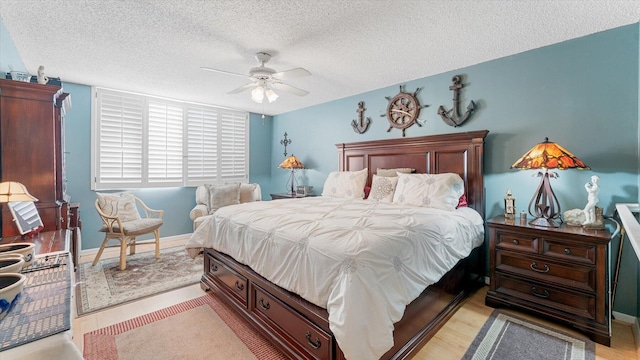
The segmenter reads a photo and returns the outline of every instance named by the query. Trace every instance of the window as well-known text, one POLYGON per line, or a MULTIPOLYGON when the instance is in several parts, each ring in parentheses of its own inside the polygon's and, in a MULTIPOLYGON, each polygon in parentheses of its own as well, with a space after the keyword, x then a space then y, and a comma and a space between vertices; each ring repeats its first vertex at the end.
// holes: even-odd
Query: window
POLYGON ((248 113, 231 109, 177 101, 161 98, 94 87, 94 110, 92 124, 92 174, 94 179, 93 188, 99 190, 112 189, 180 186, 195 186, 207 183, 248 182, 248 113))

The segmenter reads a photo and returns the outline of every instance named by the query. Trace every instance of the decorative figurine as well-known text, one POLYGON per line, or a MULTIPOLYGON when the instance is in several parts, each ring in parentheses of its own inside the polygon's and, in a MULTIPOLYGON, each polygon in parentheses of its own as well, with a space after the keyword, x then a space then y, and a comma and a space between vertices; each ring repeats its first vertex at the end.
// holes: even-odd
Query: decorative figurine
POLYGON ((584 187, 588 194, 588 201, 583 211, 586 219, 583 225, 587 225, 595 223, 597 219, 596 216, 595 206, 599 200, 598 196, 600 189, 598 183, 599 178, 596 174, 591 177, 591 182, 586 183, 584 187))
POLYGON ((37 71, 37 80, 38 84, 46 84, 49 80, 49 78, 45 76, 44 71, 44 66, 40 65, 37 71))

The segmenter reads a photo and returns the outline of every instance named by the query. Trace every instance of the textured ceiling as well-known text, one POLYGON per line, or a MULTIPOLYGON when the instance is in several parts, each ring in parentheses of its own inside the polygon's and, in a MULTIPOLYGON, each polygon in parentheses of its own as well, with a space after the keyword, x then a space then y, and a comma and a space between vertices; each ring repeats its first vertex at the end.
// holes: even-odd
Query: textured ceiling
POLYGON ((273 115, 456 69, 639 21, 640 17, 640 1, 610 0, 457 1, 353 0, 259 0, 206 1, 186 0, 127 1, 117 0, 0 0, 0 15, 18 50, 28 71, 35 75, 38 65, 44 65, 46 74, 70 82, 101 86, 229 107, 273 115), (267 65, 279 71, 301 66, 313 73, 311 77, 289 80, 289 84, 310 91, 309 95, 301 97, 280 92, 280 98, 273 103, 259 104, 251 102, 249 91, 233 95, 225 94, 246 82, 244 78, 200 70, 204 66, 244 74, 257 64, 253 56, 257 51, 266 51, 274 56, 267 65))

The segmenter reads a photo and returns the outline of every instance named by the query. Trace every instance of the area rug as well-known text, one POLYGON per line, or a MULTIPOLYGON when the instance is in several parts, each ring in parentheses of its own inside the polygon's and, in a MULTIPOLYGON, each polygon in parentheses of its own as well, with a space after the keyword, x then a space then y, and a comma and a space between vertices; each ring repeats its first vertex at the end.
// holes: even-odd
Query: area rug
POLYGON ((595 343, 585 337, 576 338, 575 336, 502 312, 499 310, 495 310, 484 325, 465 354, 462 360, 501 359, 572 360, 595 360, 595 343))
POLYGON ((209 294, 142 316, 84 334, 84 358, 88 360, 140 360, 151 359, 155 360, 172 359, 245 359, 274 360, 287 359, 282 353, 258 333, 233 310, 214 296, 209 294))
POLYGON ((203 274, 203 257, 199 256, 193 259, 188 256, 183 246, 162 249, 160 258, 156 260, 154 251, 142 252, 127 256, 127 266, 125 270, 119 270, 119 258, 101 259, 94 267, 90 263, 83 263, 78 266, 76 293, 77 315, 79 316, 171 290, 197 283, 203 274))

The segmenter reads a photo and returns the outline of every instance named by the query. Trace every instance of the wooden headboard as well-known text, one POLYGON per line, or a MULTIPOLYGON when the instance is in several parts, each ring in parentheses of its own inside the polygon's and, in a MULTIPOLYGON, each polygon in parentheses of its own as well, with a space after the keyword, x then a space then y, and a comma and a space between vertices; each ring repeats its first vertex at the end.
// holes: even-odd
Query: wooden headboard
POLYGON ((354 171, 368 168, 368 175, 367 186, 371 185, 372 176, 378 168, 413 168, 418 173, 458 173, 465 182, 465 192, 468 204, 484 217, 485 209, 483 173, 483 150, 484 140, 489 131, 478 131, 409 138, 390 139, 370 141, 336 144, 339 154, 339 171, 354 171))

